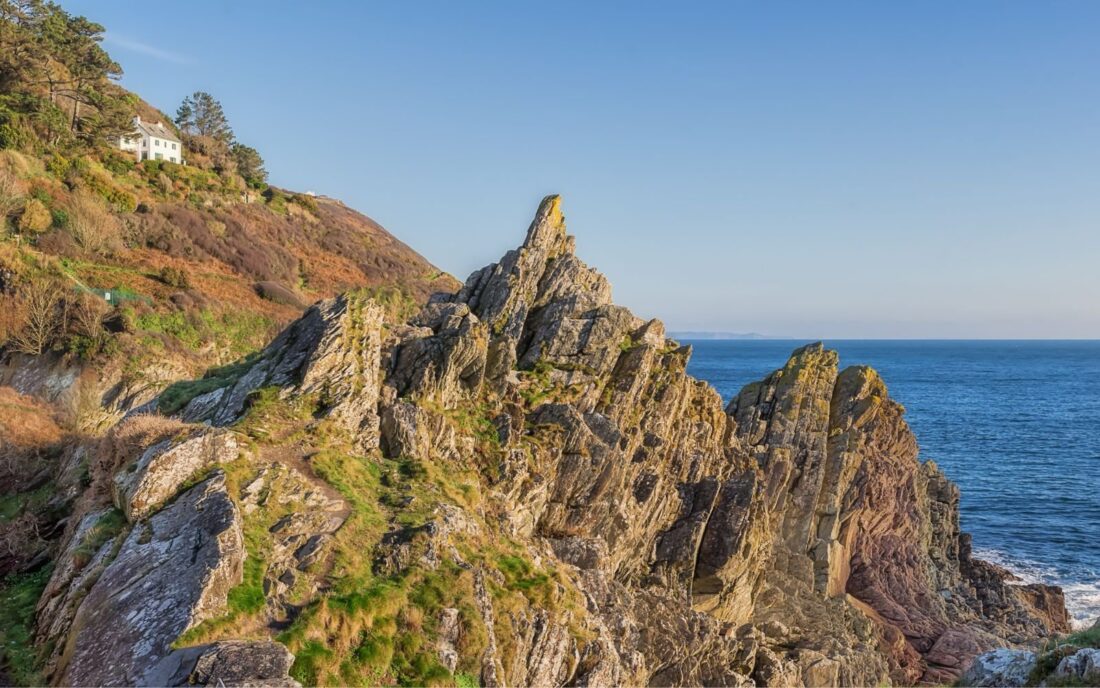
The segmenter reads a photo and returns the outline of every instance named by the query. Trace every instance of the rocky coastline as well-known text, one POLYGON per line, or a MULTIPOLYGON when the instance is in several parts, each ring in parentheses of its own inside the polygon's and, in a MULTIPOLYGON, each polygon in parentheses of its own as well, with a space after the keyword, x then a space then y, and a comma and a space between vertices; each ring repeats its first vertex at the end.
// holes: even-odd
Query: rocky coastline
MULTIPOLYGON (((612 301, 609 280, 576 257, 558 196, 543 200, 521 246, 470 276, 456 293, 436 294, 409 322, 393 322, 370 296, 353 292, 317 303, 214 390, 205 387, 166 418, 158 398, 132 408, 103 441, 74 443, 59 458, 53 479, 70 500, 49 583, 37 606, 36 644, 47 657, 45 675, 53 684, 281 685, 369 677, 391 683, 412 670, 397 662, 404 636, 419 632, 417 653, 444 681, 463 675, 483 686, 568 685, 661 685, 792 686, 945 684, 1006 685, 1035 668, 1035 644, 1071 630, 1060 588, 1022 583, 1004 569, 975 557, 959 522, 959 491, 931 461, 921 461, 917 441, 879 374, 865 366, 840 368, 837 354, 817 344, 796 349, 784 366, 724 402, 713 388, 685 373, 691 350, 668 337, 660 320, 642 320, 612 301), (422 604, 417 587, 384 615, 352 608, 339 583, 358 575, 343 547, 370 552, 365 578, 397 587, 443 576, 453 588, 446 602, 422 604), (377 494, 351 487, 326 464, 337 442, 353 465, 376 473, 377 494), (390 631, 389 665, 360 649, 390 631), (122 515, 108 536, 100 525, 109 513, 122 515), (273 421, 262 409, 291 408, 273 421), (356 525, 367 511, 378 528, 356 525)), ((1093 676, 1097 657, 1083 650, 1059 659, 1056 675, 1093 676)))

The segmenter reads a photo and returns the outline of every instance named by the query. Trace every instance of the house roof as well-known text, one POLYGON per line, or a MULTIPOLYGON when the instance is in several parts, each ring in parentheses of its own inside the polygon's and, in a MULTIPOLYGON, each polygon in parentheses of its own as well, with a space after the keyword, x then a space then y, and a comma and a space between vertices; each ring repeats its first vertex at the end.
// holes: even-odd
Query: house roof
POLYGON ((139 117, 135 121, 135 125, 138 131, 146 135, 171 141, 180 142, 180 140, 174 132, 160 122, 152 122, 142 121, 139 117))

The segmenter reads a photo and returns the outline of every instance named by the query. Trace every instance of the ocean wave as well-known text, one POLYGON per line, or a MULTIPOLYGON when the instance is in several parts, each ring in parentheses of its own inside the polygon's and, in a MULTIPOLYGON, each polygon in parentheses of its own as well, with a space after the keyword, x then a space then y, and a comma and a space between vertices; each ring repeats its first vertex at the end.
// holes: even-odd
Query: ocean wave
POLYGON ((1012 556, 995 549, 976 549, 974 553, 975 557, 1003 567, 1018 577, 1023 585, 1037 583, 1060 586, 1063 591, 1068 612, 1075 628, 1085 628, 1092 625, 1100 616, 1100 579, 1082 580, 1068 578, 1051 566, 1012 556))

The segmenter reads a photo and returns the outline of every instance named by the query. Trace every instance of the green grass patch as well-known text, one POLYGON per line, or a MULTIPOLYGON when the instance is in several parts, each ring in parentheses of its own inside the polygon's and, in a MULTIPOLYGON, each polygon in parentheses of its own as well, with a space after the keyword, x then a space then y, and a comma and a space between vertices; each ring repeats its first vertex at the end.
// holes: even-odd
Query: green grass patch
POLYGON ((50 482, 30 492, 7 494, 0 496, 0 522, 13 520, 21 515, 25 510, 36 511, 47 502, 54 492, 54 484, 50 482))
POLYGON ((228 352, 232 356, 240 356, 258 349, 266 344, 274 324, 270 318, 261 314, 238 310, 216 312, 210 309, 205 309, 196 313, 175 310, 164 312, 155 311, 142 313, 134 317, 134 325, 143 332, 158 335, 177 342, 186 349, 198 350, 208 343, 212 343, 228 352))
POLYGON ((98 519, 98 520, 86 533, 83 540, 74 552, 76 562, 79 568, 91 560, 104 544, 121 534, 128 524, 124 514, 120 510, 113 508, 98 519))
POLYGON ((17 685, 32 686, 44 684, 40 672, 40 659, 33 644, 35 607, 50 577, 51 569, 47 567, 36 572, 25 574, 11 574, 0 580, 0 669, 17 685))
POLYGON ((201 379, 176 382, 165 389, 158 398, 158 407, 161 413, 168 415, 175 413, 183 408, 196 397, 233 384, 252 366, 259 357, 259 353, 254 353, 236 362, 225 366, 208 369, 201 379))

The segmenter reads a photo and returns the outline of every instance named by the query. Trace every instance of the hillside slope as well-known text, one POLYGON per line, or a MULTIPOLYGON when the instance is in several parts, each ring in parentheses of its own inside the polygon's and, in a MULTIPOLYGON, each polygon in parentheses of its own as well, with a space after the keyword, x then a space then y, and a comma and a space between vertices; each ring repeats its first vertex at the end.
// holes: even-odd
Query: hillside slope
POLYGON ((640 320, 612 301, 608 280, 576 258, 556 196, 541 205, 521 247, 472 275, 458 293, 439 295, 406 323, 361 289, 318 303, 258 354, 216 376, 172 386, 172 404, 153 401, 95 440, 61 441, 52 480, 56 493, 72 495, 71 517, 51 551, 52 568, 28 630, 49 679, 64 684, 263 682, 267 684, 544 685, 877 685, 951 681, 983 649, 1021 643, 1069 629, 1060 589, 1017 584, 1007 572, 970 556, 969 540, 958 528, 958 491, 932 464, 918 461, 916 442, 878 375, 864 366, 839 370, 836 354, 815 345, 796 350, 783 368, 744 389, 725 409, 714 389, 684 373, 691 349, 666 338, 661 322, 640 320))
POLYGON ((59 404, 73 426, 83 429, 102 427, 130 405, 146 400, 169 380, 228 363, 259 348, 312 302, 355 287, 372 287, 396 309, 410 313, 434 291, 458 285, 370 219, 332 200, 270 186, 259 152, 237 140, 219 103, 205 92, 188 96, 174 120, 115 83, 123 70, 102 47, 104 27, 47 2, 0 0, 0 292, 6 303, 0 314, 0 383, 59 404), (134 118, 161 126, 185 164, 170 162, 150 143, 142 157, 120 150, 120 137, 134 135, 134 118), (88 370, 100 379, 75 385, 88 370), (104 402, 117 413, 100 414, 104 402))

